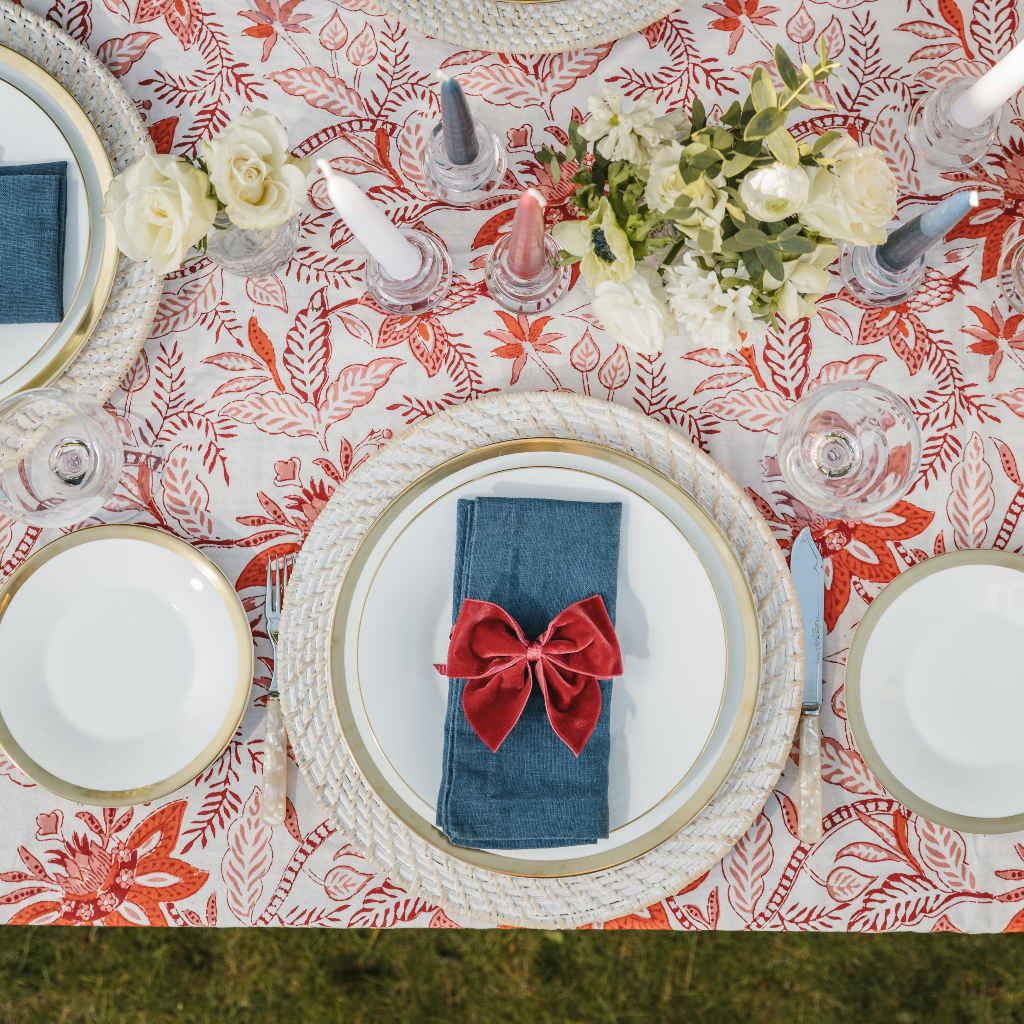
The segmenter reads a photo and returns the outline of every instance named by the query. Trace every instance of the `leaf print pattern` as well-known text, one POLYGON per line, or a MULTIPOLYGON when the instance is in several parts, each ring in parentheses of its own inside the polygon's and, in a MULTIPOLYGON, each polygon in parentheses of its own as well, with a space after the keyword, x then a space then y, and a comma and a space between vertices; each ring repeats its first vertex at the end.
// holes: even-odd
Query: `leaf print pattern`
MULTIPOLYGON (((845 709, 842 672, 855 628, 874 597, 903 570, 931 556, 980 546, 1020 552, 1024 509, 1024 319, 1003 300, 996 279, 999 255, 1024 214, 1024 96, 1014 97, 985 162, 944 174, 912 153, 904 134, 911 104, 944 81, 984 74, 1020 36, 1014 0, 949 0, 911 7, 874 0, 700 0, 622 40, 558 55, 487 54, 429 40, 362 0, 317 5, 307 0, 138 0, 21 0, 95 52, 130 94, 159 152, 194 157, 200 141, 245 110, 264 107, 285 122, 296 157, 325 158, 356 181, 397 225, 429 229, 448 245, 456 272, 448 298, 424 315, 386 315, 366 293, 366 258, 313 173, 295 257, 267 278, 233 279, 199 255, 167 277, 150 338, 110 403, 126 446, 126 467, 115 496, 95 521, 137 523, 170 532, 201 547, 236 584, 253 631, 258 667, 246 719, 222 756, 192 784, 146 808, 89 810, 51 796, 0 757, 0 799, 10 826, 0 838, 0 921, 168 926, 455 927, 469 922, 402 890, 347 845, 294 774, 285 827, 267 831, 259 821, 263 711, 273 666, 261 595, 267 558, 298 551, 335 490, 389 438, 455 405, 507 390, 569 390, 636 409, 683 433, 742 484, 784 548, 810 524, 828 574, 822 755, 826 837, 811 848, 796 840, 796 750, 775 793, 728 858, 663 902, 602 925, 609 929, 1024 931, 1024 843, 1019 836, 967 836, 924 821, 888 796, 857 750, 845 709), (586 116, 588 96, 604 87, 620 90, 630 105, 650 90, 661 111, 688 110, 697 96, 714 121, 746 87, 755 66, 770 71, 776 42, 807 56, 821 34, 843 65, 843 83, 819 93, 836 111, 801 110, 792 120, 800 141, 843 127, 880 149, 899 181, 901 221, 956 193, 978 188, 982 204, 931 251, 925 284, 909 301, 887 309, 864 308, 834 275, 814 321, 780 322, 758 344, 723 355, 698 338, 672 337, 663 353, 647 357, 613 341, 590 311, 591 294, 577 276, 560 304, 541 314, 511 315, 490 300, 482 274, 485 254, 510 224, 518 194, 532 185, 545 195, 547 226, 573 216, 569 165, 557 187, 532 152, 586 116), (814 387, 840 380, 872 380, 908 401, 924 434, 921 471, 910 494, 886 513, 858 522, 828 521, 768 482, 759 462, 788 408, 814 387), (439 113, 438 66, 459 77, 481 119, 509 149, 504 185, 479 210, 445 208, 425 188, 420 158, 439 113)), ((40 532, 0 516, 0 584, 43 540, 40 532)))

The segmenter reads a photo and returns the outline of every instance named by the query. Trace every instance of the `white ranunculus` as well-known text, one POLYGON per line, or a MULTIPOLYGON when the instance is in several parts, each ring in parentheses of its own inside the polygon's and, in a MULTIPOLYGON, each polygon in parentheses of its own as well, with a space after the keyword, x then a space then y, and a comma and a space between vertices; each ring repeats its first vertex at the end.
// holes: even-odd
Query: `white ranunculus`
POLYGON ((232 222, 240 228, 264 230, 280 226, 301 210, 305 204, 308 161, 296 161, 287 150, 287 131, 276 118, 262 110, 258 109, 243 114, 227 125, 222 134, 211 141, 202 141, 203 152, 213 185, 232 222))
POLYGON ((113 222, 120 250, 135 261, 153 260, 153 270, 164 275, 180 266, 188 249, 206 235, 217 213, 217 202, 209 193, 209 180, 207 175, 186 161, 170 155, 155 154, 145 156, 112 180, 107 190, 101 212, 113 222))
POLYGON ((675 202, 682 194, 684 183, 679 167, 683 146, 674 140, 658 147, 654 152, 649 170, 647 186, 645 192, 648 205, 661 213, 667 213, 672 208, 675 202))
POLYGON ((896 181, 880 152, 874 146, 860 146, 845 133, 826 147, 823 154, 836 162, 829 168, 809 169, 812 177, 808 200, 799 216, 799 221, 810 229, 835 239, 857 245, 882 244, 886 239, 885 226, 895 217, 898 187, 896 181))
POLYGON ((596 149, 605 158, 612 161, 623 159, 637 164, 649 159, 654 148, 664 140, 674 135, 687 123, 684 115, 680 112, 656 118, 653 108, 654 94, 648 90, 628 113, 622 111, 623 95, 611 89, 604 88, 601 95, 591 95, 588 100, 588 108, 591 116, 579 128, 580 135, 592 142, 597 142, 596 149))
POLYGON ((688 329, 696 342, 705 347, 712 347, 724 352, 737 349, 762 338, 768 326, 753 316, 752 285, 745 284, 722 287, 724 282, 749 279, 743 267, 736 271, 731 269, 706 271, 699 264, 693 253, 688 252, 665 273, 665 285, 671 311, 679 322, 688 329))
POLYGON ((661 351, 664 346, 667 334, 674 331, 676 325, 667 308, 665 291, 658 273, 649 263, 641 262, 636 265, 636 272, 627 282, 605 281, 598 285, 592 304, 593 311, 607 332, 617 341, 643 354, 653 355, 661 351))
POLYGON ((808 175, 802 167, 790 168, 779 160, 770 166, 762 168, 744 178, 740 186, 740 196, 749 211, 757 221, 772 223, 783 220, 800 212, 806 203, 810 186, 808 175))

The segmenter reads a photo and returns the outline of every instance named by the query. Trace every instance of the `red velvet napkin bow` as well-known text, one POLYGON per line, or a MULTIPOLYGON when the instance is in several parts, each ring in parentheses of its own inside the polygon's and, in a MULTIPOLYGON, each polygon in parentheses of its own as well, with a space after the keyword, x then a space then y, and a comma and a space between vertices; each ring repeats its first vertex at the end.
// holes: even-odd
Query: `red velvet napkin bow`
POLYGON ((494 753, 522 715, 535 678, 542 692, 549 720, 556 733, 578 756, 590 737, 601 713, 602 699, 599 680, 622 675, 621 653, 615 632, 601 596, 595 595, 571 605, 552 620, 545 632, 535 642, 528 641, 518 623, 503 609, 494 603, 465 599, 451 634, 445 673, 449 678, 467 679, 462 698, 462 707, 473 730, 494 753))

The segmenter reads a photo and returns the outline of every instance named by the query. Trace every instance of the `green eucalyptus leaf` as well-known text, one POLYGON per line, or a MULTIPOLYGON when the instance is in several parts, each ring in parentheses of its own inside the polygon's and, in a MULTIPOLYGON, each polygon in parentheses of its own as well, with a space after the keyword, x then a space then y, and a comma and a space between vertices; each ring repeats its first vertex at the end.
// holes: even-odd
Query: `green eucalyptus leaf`
POLYGON ((799 152, 795 141, 789 131, 781 126, 767 136, 766 141, 774 156, 787 166, 795 168, 799 162, 799 152))
POLYGON ((799 87, 799 76, 791 60, 779 43, 775 48, 774 57, 777 70, 781 79, 794 93, 798 91, 799 87))
POLYGON ((724 123, 733 127, 738 127, 742 117, 742 109, 738 100, 733 102, 723 116, 722 119, 724 123))
POLYGON ((694 96, 691 113, 691 133, 697 132, 706 126, 706 114, 704 106, 699 97, 694 96))
POLYGON ((782 280, 785 273, 782 260, 779 253, 775 248, 767 246, 760 246, 755 249, 758 257, 765 269, 777 280, 782 280))
POLYGON ((778 102, 776 91, 771 79, 766 70, 759 66, 754 70, 751 80, 751 96, 754 108, 757 112, 776 107, 778 102))
POLYGON ((763 267, 754 249, 746 250, 741 253, 741 258, 749 276, 752 281, 758 281, 762 275, 763 267))
POLYGON ((746 127, 744 134, 744 140, 749 141, 757 139, 763 139, 770 135, 785 124, 787 113, 774 107, 761 109, 752 119, 746 127))
POLYGON ((780 246, 783 253, 790 254, 802 254, 813 253, 817 247, 815 243, 809 239, 799 236, 781 240, 780 246))
POLYGON ((722 171, 726 178, 730 178, 741 173, 747 169, 755 158, 742 153, 733 152, 723 164, 722 171))
POLYGON ((560 165, 558 159, 551 160, 551 172, 553 185, 557 187, 560 183, 561 177, 560 165))
POLYGON ((722 152, 727 150, 735 143, 735 138, 733 134, 723 129, 715 127, 713 134, 712 147, 722 152))
POLYGON ((693 157, 689 161, 690 167, 702 170, 705 170, 721 162, 723 157, 717 150, 711 149, 707 149, 693 157))
POLYGON ((698 232, 697 241, 698 246, 704 251, 710 254, 714 252, 715 248, 715 241, 713 233, 705 229, 702 229, 698 232))
POLYGON ((813 156, 819 156, 829 144, 839 138, 841 133, 837 131, 832 130, 821 135, 814 144, 811 151, 813 156))

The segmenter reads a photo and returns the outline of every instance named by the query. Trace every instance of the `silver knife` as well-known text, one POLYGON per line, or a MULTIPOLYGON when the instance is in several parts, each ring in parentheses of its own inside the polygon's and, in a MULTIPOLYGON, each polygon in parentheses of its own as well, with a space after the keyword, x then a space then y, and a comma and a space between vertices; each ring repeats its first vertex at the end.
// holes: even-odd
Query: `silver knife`
POLYGON ((822 559, 808 527, 801 532, 793 544, 791 558, 791 570, 802 614, 805 649, 805 679, 799 733, 800 757, 798 784, 799 839, 812 845, 823 837, 820 743, 820 712, 822 700, 822 665, 825 630, 824 613, 824 573, 822 559))

